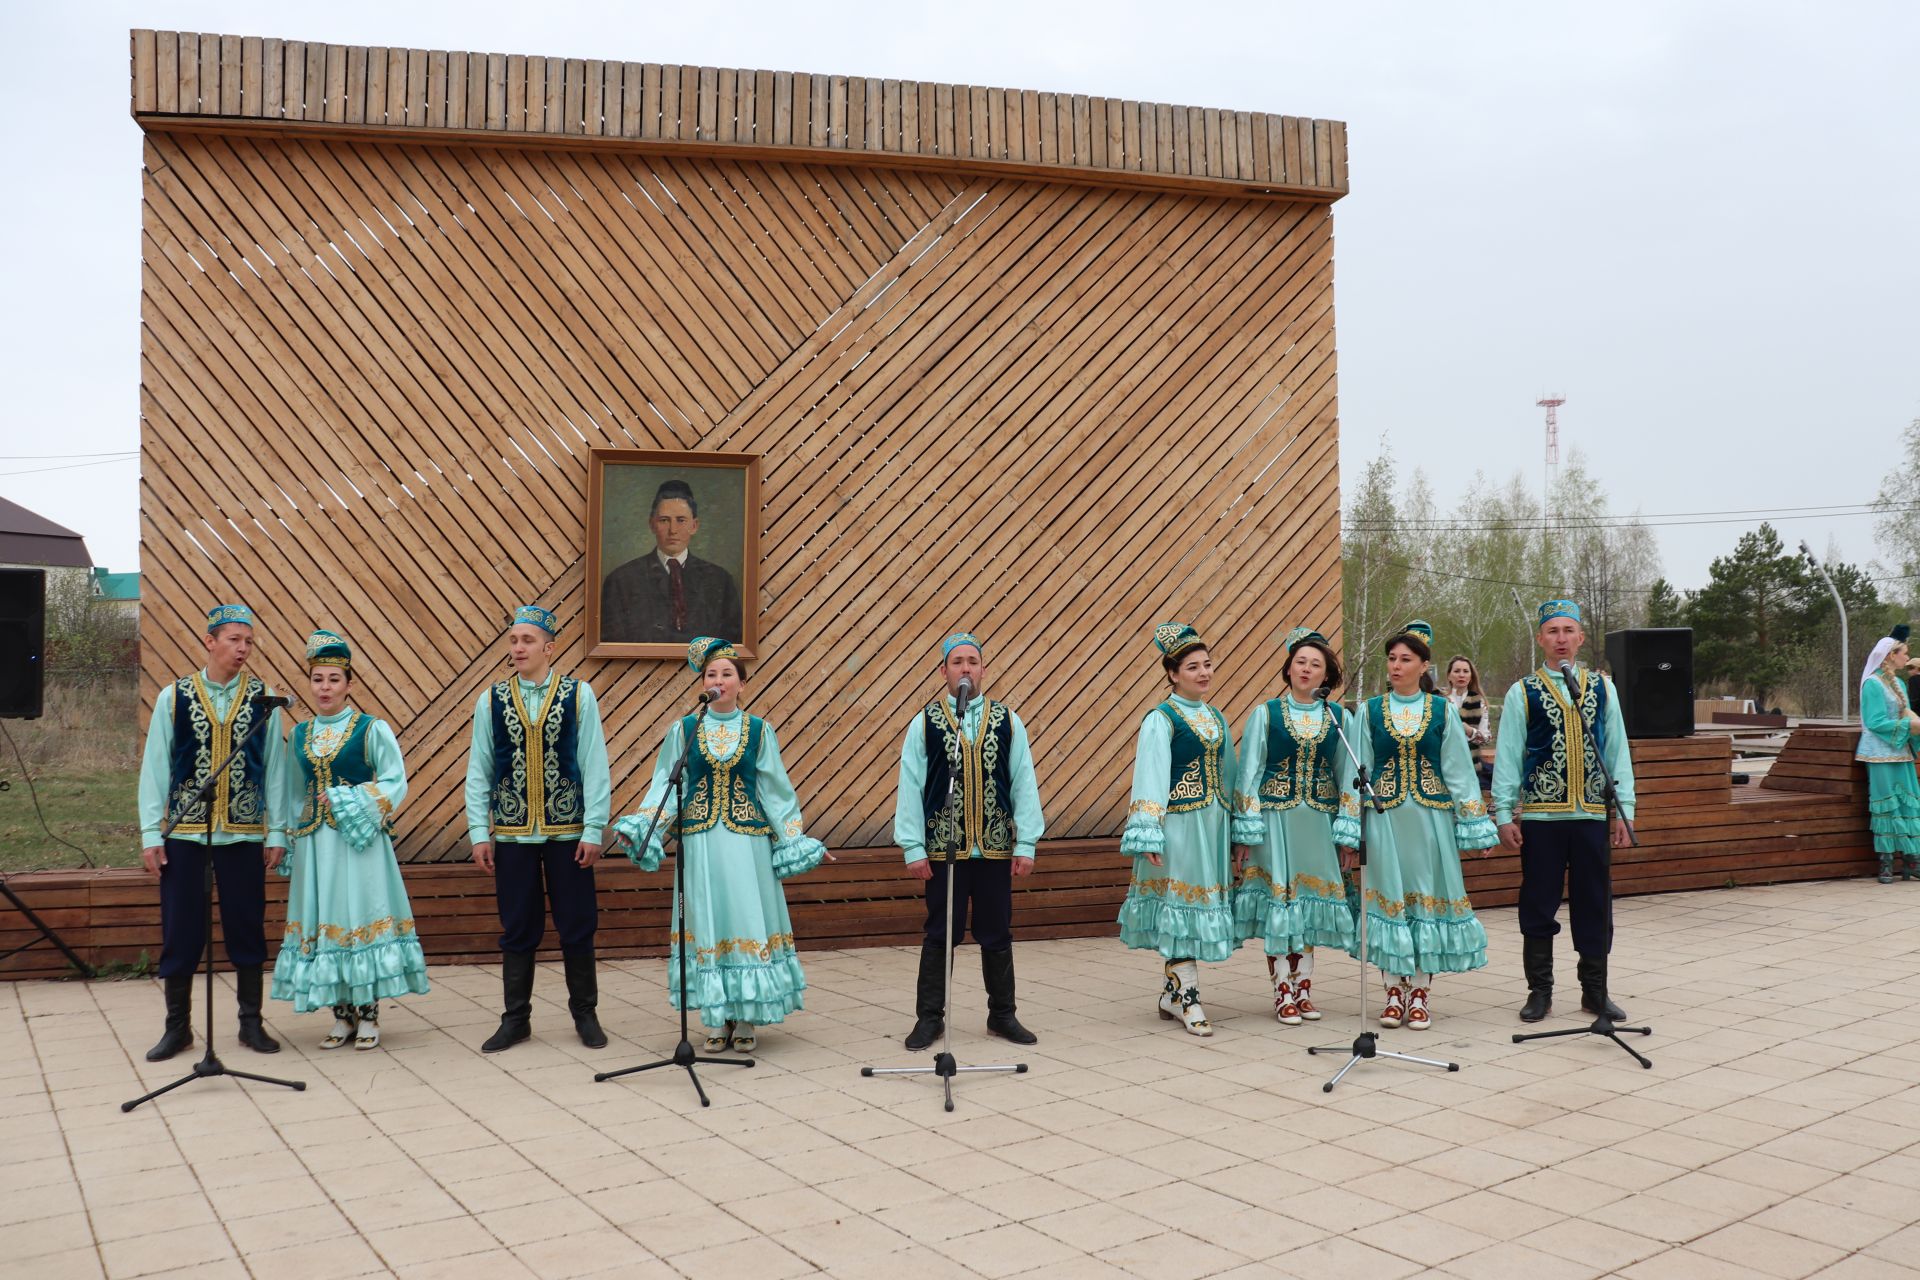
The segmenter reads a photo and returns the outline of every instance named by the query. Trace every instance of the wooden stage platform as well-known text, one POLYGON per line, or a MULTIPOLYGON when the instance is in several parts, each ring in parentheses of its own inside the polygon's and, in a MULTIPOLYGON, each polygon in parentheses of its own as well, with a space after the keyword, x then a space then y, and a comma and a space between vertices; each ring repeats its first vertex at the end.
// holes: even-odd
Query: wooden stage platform
MULTIPOLYGON (((1867 827, 1865 770, 1851 759, 1858 731, 1808 727, 1796 731, 1761 786, 1731 785, 1731 739, 1716 734, 1633 743, 1642 846, 1615 853, 1615 888, 1620 895, 1857 876, 1876 869, 1867 827)), ((786 885, 796 935, 805 949, 912 944, 923 920, 920 883, 904 873, 896 849, 837 850, 838 861, 786 885)), ((12 887, 72 946, 94 964, 158 956, 158 894, 140 870, 28 873, 11 878, 12 887)), ((1044 842, 1034 876, 1017 884, 1016 927, 1022 937, 1111 936, 1129 873, 1113 839, 1044 842)), ((467 862, 405 867, 421 938, 435 963, 491 962, 498 929, 490 878, 467 862)), ((608 957, 655 955, 663 950, 670 891, 668 872, 642 874, 623 861, 602 865, 600 951, 608 957)), ((1480 907, 1510 905, 1518 895, 1519 856, 1500 851, 1466 862, 1468 892, 1480 907)), ((58 952, 42 944, 0 963, 0 978, 54 977, 68 971, 58 952)), ((0 903, 0 953, 33 937, 22 916, 0 903)), ((269 877, 269 921, 283 920, 284 881, 269 877)))

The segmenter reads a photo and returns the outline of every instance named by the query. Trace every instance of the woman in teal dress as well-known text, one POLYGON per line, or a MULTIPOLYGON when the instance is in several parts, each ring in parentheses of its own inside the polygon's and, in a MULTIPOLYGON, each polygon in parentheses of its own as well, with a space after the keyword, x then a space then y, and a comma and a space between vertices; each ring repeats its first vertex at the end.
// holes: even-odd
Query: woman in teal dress
POLYGON ((1348 901, 1333 826, 1339 808, 1342 776, 1353 772, 1331 721, 1338 718, 1351 734, 1345 713, 1324 695, 1342 684, 1341 666, 1326 639, 1304 626, 1288 634, 1282 674, 1288 692, 1253 709, 1239 742, 1239 770, 1234 800, 1235 865, 1240 877, 1232 898, 1238 939, 1262 941, 1274 997, 1275 1018, 1284 1026, 1320 1018, 1310 992, 1316 946, 1352 950, 1355 936, 1353 908, 1348 901))
POLYGON ((1204 701, 1212 681, 1211 654, 1199 634, 1186 623, 1157 625, 1153 637, 1171 688, 1169 697, 1148 713, 1140 724, 1130 802, 1120 850, 1133 858, 1132 878, 1119 915, 1120 937, 1128 948, 1157 951, 1163 959, 1163 986, 1157 1004, 1161 1018, 1180 1021, 1188 1033, 1204 1037, 1213 1034, 1197 989, 1197 961, 1224 962, 1238 946, 1231 905, 1231 790, 1235 776, 1231 731, 1224 716, 1204 701))
POLYGON ((322 629, 309 638, 306 652, 314 717, 297 725, 289 741, 281 812, 298 815, 289 827, 290 851, 280 868, 290 881, 285 935, 273 971, 271 997, 292 1002, 296 1013, 331 1008, 335 1022, 320 1047, 334 1050, 351 1040, 360 1051, 379 1044, 379 999, 429 991, 425 959, 389 832, 393 814, 407 794, 406 771, 397 739, 389 725, 348 705, 353 679, 350 647, 340 635, 322 629))
POLYGON ((1920 879, 1920 776, 1916 775, 1914 743, 1920 740, 1920 717, 1910 707, 1904 680, 1909 659, 1908 627, 1903 623, 1875 645, 1863 672, 1859 698, 1862 729, 1855 756, 1866 764, 1869 784, 1869 822, 1879 863, 1878 882, 1891 884, 1897 871, 1906 880, 1920 879))
MULTIPOLYGON (((693 1002, 708 1033, 706 1050, 755 1051, 758 1027, 781 1023, 789 1013, 802 1008, 805 982, 780 881, 815 868, 828 856, 823 843, 803 834, 801 812, 770 724, 741 710, 738 701, 748 674, 746 664, 729 642, 703 636, 690 643, 688 661, 711 697, 704 719, 688 716, 670 727, 640 811, 613 824, 630 858, 644 870, 656 870, 663 857, 663 839, 675 821, 669 775, 684 749, 692 748, 683 777, 682 849, 690 904, 675 903, 675 920, 691 920, 693 1002), (658 813, 661 821, 646 849, 637 848, 658 813)), ((681 924, 670 943, 668 969, 671 1007, 682 1008, 680 949, 688 935, 681 924)))
MULTIPOLYGON (((1486 935, 1466 895, 1460 861, 1462 851, 1487 849, 1498 843, 1498 833, 1488 815, 1462 724, 1445 697, 1422 690, 1432 662, 1432 628, 1416 619, 1385 645, 1390 693, 1369 700, 1359 709, 1360 732, 1351 736, 1357 757, 1366 766, 1385 813, 1366 806, 1364 838, 1368 852, 1366 902, 1369 960, 1381 970, 1388 997, 1379 1018, 1382 1026, 1424 1030, 1431 1025, 1430 994, 1435 973, 1465 972, 1486 965, 1486 935)), ((1335 826, 1335 842, 1351 849, 1362 842, 1361 798, 1348 783, 1335 826)))

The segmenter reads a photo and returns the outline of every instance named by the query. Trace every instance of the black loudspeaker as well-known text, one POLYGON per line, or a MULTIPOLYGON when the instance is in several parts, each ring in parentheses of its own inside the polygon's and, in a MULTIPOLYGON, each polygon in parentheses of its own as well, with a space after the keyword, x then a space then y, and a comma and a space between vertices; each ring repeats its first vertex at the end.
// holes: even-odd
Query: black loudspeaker
POLYGON ((1692 652, 1691 628, 1648 628, 1611 632, 1605 638, 1605 654, 1609 671, 1618 693, 1628 738, 1665 738, 1690 736, 1694 730, 1692 652))
POLYGON ((43 709, 45 608, 45 571, 37 569, 0 569, 0 717, 32 719, 41 717, 43 709))

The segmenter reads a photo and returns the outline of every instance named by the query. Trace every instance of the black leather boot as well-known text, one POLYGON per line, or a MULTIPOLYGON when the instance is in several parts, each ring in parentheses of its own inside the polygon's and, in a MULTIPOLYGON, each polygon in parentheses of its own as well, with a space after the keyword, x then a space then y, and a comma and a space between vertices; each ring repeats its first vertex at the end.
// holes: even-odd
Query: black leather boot
POLYGON ((491 1053, 501 1051, 530 1037, 531 996, 535 970, 535 958, 532 952, 503 952, 502 957, 504 1012, 498 1028, 481 1046, 483 1052, 491 1053))
POLYGON ((1037 1043, 1037 1036, 1022 1025, 1015 1016, 1015 975, 1012 949, 995 951, 981 950, 982 972, 988 999, 987 1031, 1017 1044, 1030 1045, 1037 1043))
POLYGON ((597 975, 594 951, 589 947, 563 953, 564 973, 569 996, 569 1006, 580 1040, 586 1047, 594 1049, 605 1048, 608 1040, 597 1018, 597 975))
POLYGON ((262 1017, 263 977, 262 966, 239 967, 236 971, 238 1019, 237 1038, 241 1044, 258 1053, 272 1054, 280 1051, 281 1045, 264 1030, 262 1017))
POLYGON ((166 1008, 165 1028, 162 1037, 145 1055, 147 1061, 165 1061, 192 1044, 193 1037, 190 1025, 191 1016, 193 972, 162 979, 166 1008))
POLYGON ((1577 963, 1577 972, 1582 992, 1582 1010, 1597 1017, 1604 1015, 1608 1019, 1615 1022, 1623 1021, 1627 1016, 1624 1010, 1610 999, 1607 992, 1608 978, 1608 958, 1604 955, 1591 957, 1582 954, 1577 963))
POLYGON ((909 1051, 923 1051, 941 1037, 944 1031, 944 946, 923 942, 916 991, 916 1023, 904 1042, 909 1051))
POLYGON ((1531 1023, 1544 1019, 1550 1011, 1554 983, 1553 964, 1553 940, 1551 936, 1537 937, 1528 935, 1523 937, 1523 967, 1529 994, 1519 1014, 1520 1020, 1531 1023))

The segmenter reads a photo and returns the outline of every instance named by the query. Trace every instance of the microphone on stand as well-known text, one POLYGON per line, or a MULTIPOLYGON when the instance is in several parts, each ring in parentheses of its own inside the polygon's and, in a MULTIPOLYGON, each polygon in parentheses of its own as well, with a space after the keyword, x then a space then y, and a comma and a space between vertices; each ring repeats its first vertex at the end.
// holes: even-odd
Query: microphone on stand
POLYGON ((1565 680, 1571 700, 1577 703, 1581 698, 1580 688, 1573 664, 1564 660, 1559 666, 1559 670, 1565 680))
POLYGON ((715 700, 717 696, 717 691, 710 689, 704 689, 698 696, 697 701, 701 704, 708 704, 715 700))
POLYGON ((963 722, 969 701, 977 694, 971 679, 963 677, 956 691, 956 702, 957 718, 963 722))
POLYGON ((254 707, 265 709, 284 709, 291 705, 292 699, 286 696, 265 694, 253 695, 249 700, 254 707))

